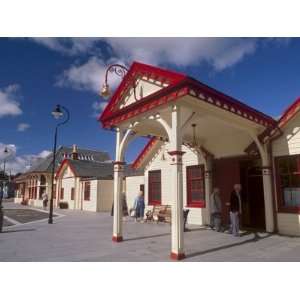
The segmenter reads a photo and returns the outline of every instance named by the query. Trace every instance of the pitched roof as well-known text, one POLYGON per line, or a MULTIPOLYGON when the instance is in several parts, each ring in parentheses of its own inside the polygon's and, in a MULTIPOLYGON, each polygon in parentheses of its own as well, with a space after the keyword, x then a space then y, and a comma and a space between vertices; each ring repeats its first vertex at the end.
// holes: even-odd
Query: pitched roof
MULTIPOLYGON (((67 164, 71 169, 76 177, 86 178, 105 179, 113 179, 114 175, 114 167, 113 162, 103 162, 85 161, 81 160, 65 159, 56 173, 57 177, 63 169, 63 166, 67 164)), ((124 175, 125 177, 130 176, 136 176, 143 175, 143 171, 133 169, 131 165, 125 165, 124 175)))
MULTIPOLYGON (((82 160, 93 161, 98 162, 109 161, 111 160, 110 156, 107 152, 91 150, 87 149, 78 148, 77 151, 79 157, 79 161, 82 157, 82 160), (91 160, 86 160, 89 159, 91 160)), ((53 154, 51 153, 46 157, 37 161, 26 173, 39 172, 51 172, 52 161, 53 159, 53 154)), ((57 170, 61 162, 66 158, 70 157, 70 156, 72 152, 72 148, 70 147, 60 146, 62 147, 59 147, 56 153, 56 157, 55 168, 57 170)))
POLYGON ((165 70, 157 67, 134 62, 118 87, 99 119, 105 128, 110 128, 125 120, 129 119, 139 114, 158 106, 163 105, 171 101, 175 101, 186 95, 194 97, 200 101, 204 101, 209 105, 213 105, 219 108, 230 112, 248 120, 266 127, 274 127, 277 123, 273 118, 253 108, 234 98, 206 85, 199 81, 187 76, 187 75, 165 70), (169 84, 161 89, 149 95, 118 110, 116 109, 119 102, 122 101, 122 97, 129 88, 133 86, 133 80, 145 72, 149 72, 148 79, 151 76, 158 80, 169 80, 169 84), (173 78, 173 82, 168 79, 173 78))

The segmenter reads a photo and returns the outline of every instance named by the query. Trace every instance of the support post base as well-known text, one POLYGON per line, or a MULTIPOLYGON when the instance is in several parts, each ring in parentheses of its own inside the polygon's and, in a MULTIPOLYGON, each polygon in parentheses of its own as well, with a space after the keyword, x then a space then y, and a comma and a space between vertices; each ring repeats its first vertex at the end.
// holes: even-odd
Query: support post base
POLYGON ((112 239, 113 242, 122 242, 123 241, 123 237, 121 236, 113 236, 112 239))
POLYGON ((186 257, 184 253, 177 253, 171 252, 170 257, 172 260, 177 260, 177 261, 185 259, 186 257))

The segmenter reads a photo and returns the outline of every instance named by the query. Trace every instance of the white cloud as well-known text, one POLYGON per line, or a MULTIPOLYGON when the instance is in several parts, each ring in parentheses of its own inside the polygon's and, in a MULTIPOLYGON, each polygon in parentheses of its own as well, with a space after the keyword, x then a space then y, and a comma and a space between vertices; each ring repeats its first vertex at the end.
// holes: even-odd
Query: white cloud
POLYGON ((45 158, 52 153, 52 152, 48 150, 44 150, 38 154, 38 157, 43 158, 45 158))
MULTIPOLYGON (((208 62, 216 71, 221 71, 239 62, 246 56, 254 52, 257 47, 258 39, 234 38, 103 38, 102 41, 108 45, 113 53, 113 58, 106 62, 99 53, 101 49, 99 48, 98 55, 93 55, 84 63, 80 64, 76 63, 64 71, 57 83, 60 86, 67 86, 81 90, 87 90, 98 93, 104 78, 106 69, 109 64, 115 62, 120 62, 124 64, 130 65, 134 60, 156 65, 162 65, 167 63, 179 66, 196 66, 203 62, 208 62)), ((86 53, 90 52, 97 47, 97 42, 101 39, 78 39, 70 38, 69 43, 73 53, 86 53)), ((61 39, 42 39, 42 43, 52 49, 59 51, 64 51, 64 45, 61 39)), ((114 87, 120 79, 116 76, 110 76, 110 84, 114 87)))
POLYGON ((92 107, 94 111, 93 117, 97 117, 99 114, 100 113, 104 110, 108 103, 107 101, 101 101, 97 102, 94 102, 92 106, 92 107))
POLYGON ((40 159, 45 157, 51 153, 51 152, 47 150, 43 150, 43 151, 37 154, 35 154, 17 155, 17 149, 16 145, 12 144, 4 144, 0 142, 0 159, 1 161, 6 160, 6 172, 9 173, 14 174, 27 171, 28 169, 40 159), (6 154, 5 155, 4 150, 6 146, 9 152, 10 153, 6 154))
POLYGON ((18 93, 19 89, 19 87, 17 84, 13 84, 1 89, 0 90, 0 118, 6 116, 16 116, 22 114, 22 111, 20 107, 20 103, 18 101, 19 97, 18 93))
MULTIPOLYGON (((98 94, 104 81, 106 69, 108 64, 118 62, 115 60, 110 60, 110 62, 106 62, 99 58, 94 56, 92 56, 88 61, 80 65, 75 64, 68 69, 64 71, 62 75, 59 78, 56 84, 59 86, 70 86, 73 88, 80 90, 88 90, 94 92, 98 94)), ((109 84, 113 89, 121 79, 116 75, 111 75, 110 77, 109 84)))
POLYGON ((212 65, 216 70, 220 71, 237 63, 243 59, 245 55, 253 53, 259 40, 250 38, 105 38, 106 42, 111 46, 113 50, 120 59, 130 61, 135 60, 157 65, 168 63, 180 66, 195 66, 204 61, 212 65))
POLYGON ((26 123, 20 123, 19 125, 18 123, 17 130, 17 131, 22 132, 23 132, 30 128, 30 125, 26 123))
POLYGON ((32 37, 34 38, 29 38, 32 40, 39 44, 40 44, 52 50, 63 53, 63 54, 72 55, 77 55, 83 53, 87 54, 88 53, 96 53, 95 44, 101 40, 98 38, 66 38, 44 37, 32 37))

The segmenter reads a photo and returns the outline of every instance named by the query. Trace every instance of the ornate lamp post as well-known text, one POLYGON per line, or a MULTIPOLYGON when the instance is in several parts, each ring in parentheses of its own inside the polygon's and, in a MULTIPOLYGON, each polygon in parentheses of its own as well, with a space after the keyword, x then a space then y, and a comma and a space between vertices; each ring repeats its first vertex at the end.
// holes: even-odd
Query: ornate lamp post
MULTIPOLYGON (((105 82, 104 82, 100 92, 100 95, 105 98, 106 98, 110 97, 112 92, 108 83, 108 76, 109 72, 112 73, 114 73, 119 76, 123 78, 125 77, 125 76, 128 72, 128 68, 122 65, 118 64, 113 64, 109 66, 108 67, 105 74, 105 82)), ((137 98, 136 91, 136 87, 135 82, 133 79, 133 83, 134 97, 136 101, 140 100, 137 98)))
POLYGON ((55 130, 54 140, 53 151, 52 170, 51 177, 51 193, 50 198, 49 217, 48 222, 49 224, 53 224, 53 198, 54 186, 55 166, 56 156, 57 140, 57 136, 58 128, 68 122, 70 118, 70 116, 69 112, 67 108, 58 104, 52 112, 53 117, 58 120, 59 119, 61 119, 65 114, 65 119, 56 125, 55 130))

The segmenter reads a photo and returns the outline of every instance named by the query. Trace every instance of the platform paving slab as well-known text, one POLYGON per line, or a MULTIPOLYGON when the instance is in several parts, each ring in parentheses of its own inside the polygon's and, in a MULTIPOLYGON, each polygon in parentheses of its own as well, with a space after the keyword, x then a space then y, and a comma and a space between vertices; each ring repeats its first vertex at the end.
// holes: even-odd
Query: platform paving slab
MULTIPOLYGON (((54 224, 48 224, 46 220, 21 225, 5 227, 4 232, 0 234, 0 261, 101 261, 105 262, 126 261, 163 261, 170 262, 169 256, 171 247, 170 224, 160 224, 136 223, 131 220, 124 222, 124 241, 119 243, 112 242, 112 217, 107 213, 99 213, 70 210, 55 210, 55 213, 65 215, 54 219, 54 224)), ((261 233, 247 233, 238 238, 224 233, 219 233, 197 226, 188 226, 192 230, 185 233, 186 262, 193 261, 300 261, 300 237, 291 237, 261 233)), ((6 209, 19 208, 14 204, 7 204, 6 209)))

